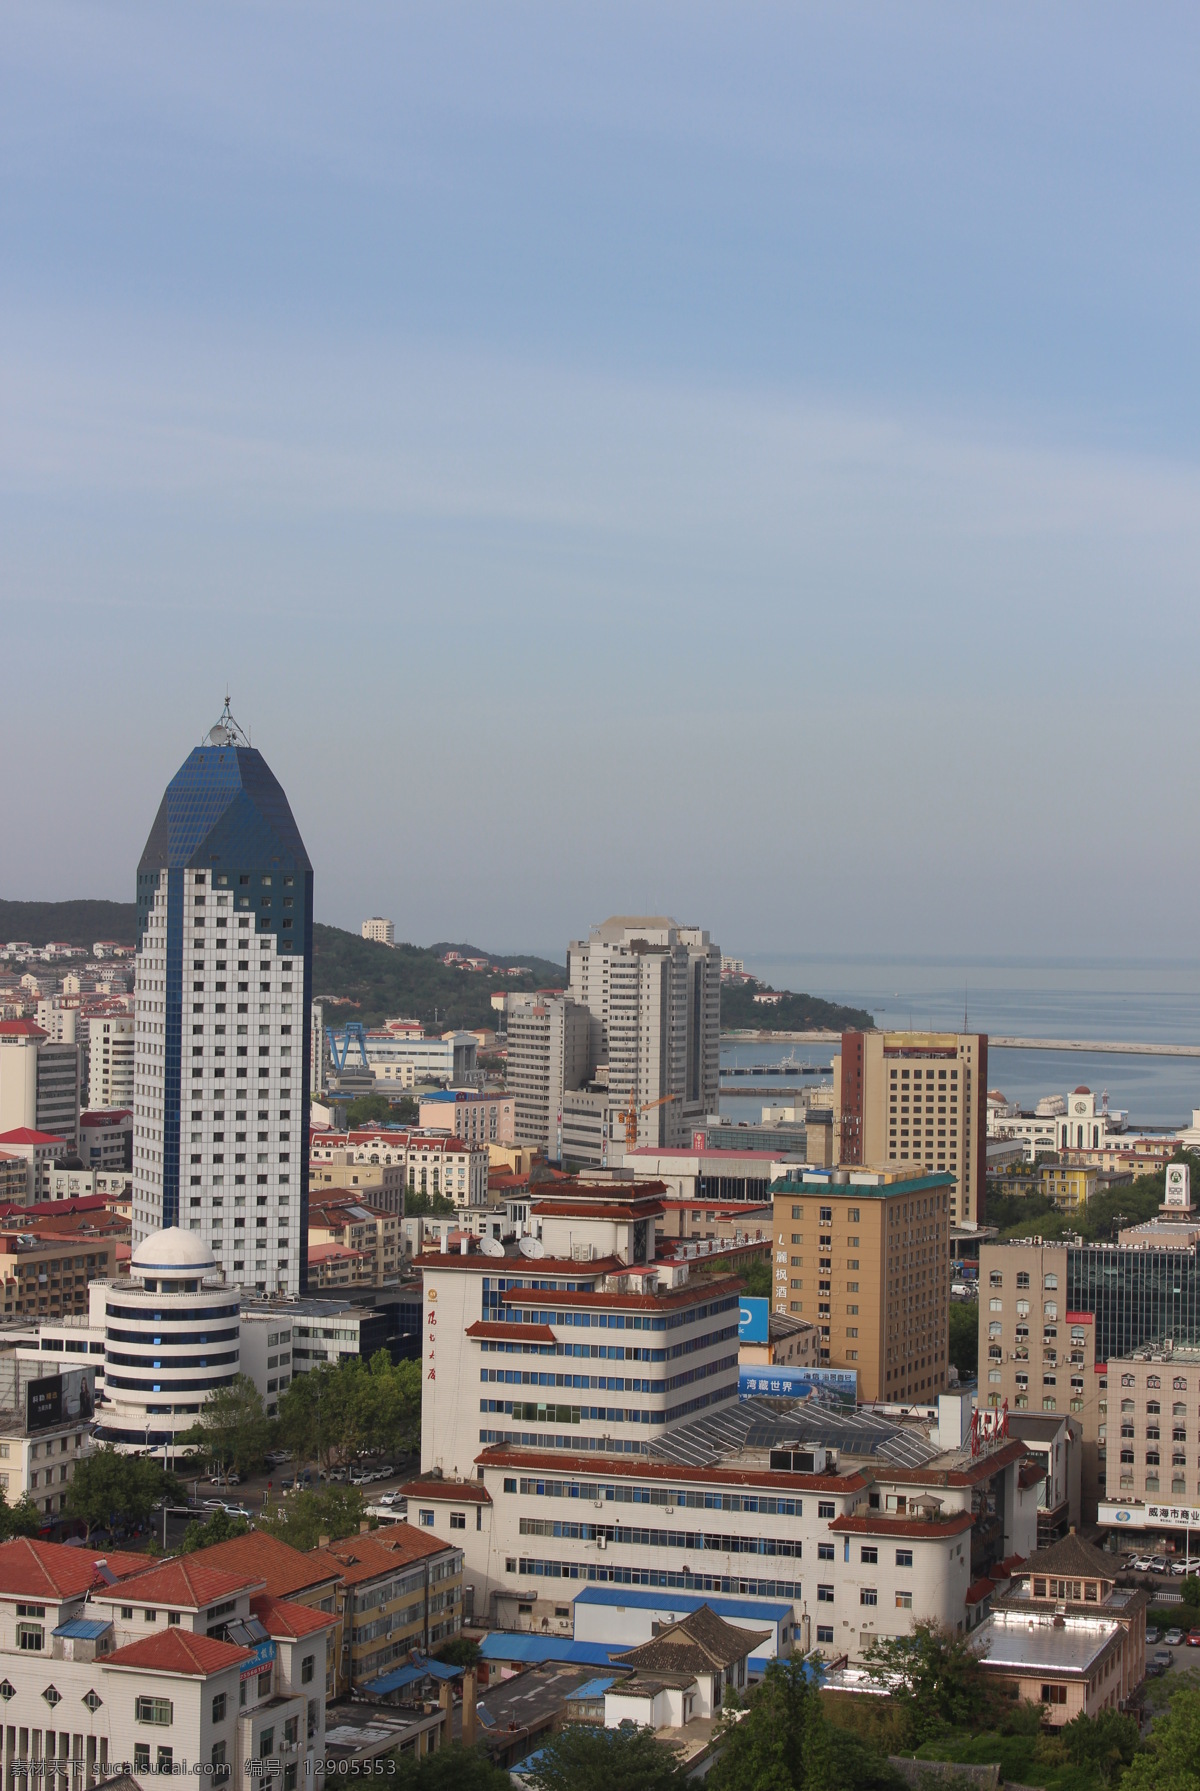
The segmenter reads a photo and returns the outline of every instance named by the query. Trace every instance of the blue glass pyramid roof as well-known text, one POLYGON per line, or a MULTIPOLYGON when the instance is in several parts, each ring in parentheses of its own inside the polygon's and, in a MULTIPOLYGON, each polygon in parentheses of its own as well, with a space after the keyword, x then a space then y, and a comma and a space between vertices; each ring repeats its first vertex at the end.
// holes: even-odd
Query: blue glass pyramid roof
POLYGON ((249 866, 278 864, 281 869, 311 873, 311 865, 284 792, 259 750, 233 743, 202 746, 193 750, 167 787, 139 864, 140 871, 223 865, 249 866))

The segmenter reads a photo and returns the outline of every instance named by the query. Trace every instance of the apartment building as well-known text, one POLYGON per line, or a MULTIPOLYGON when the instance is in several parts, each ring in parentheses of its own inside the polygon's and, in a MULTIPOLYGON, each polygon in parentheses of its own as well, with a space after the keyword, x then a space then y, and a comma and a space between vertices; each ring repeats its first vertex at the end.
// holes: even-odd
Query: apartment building
POLYGON ((951 1175, 955 1184, 950 1197, 950 1218, 956 1226, 972 1228, 982 1222, 986 1183, 987 1103, 987 1036, 946 1033, 849 1032, 842 1035, 841 1055, 834 1062, 834 1132, 838 1164, 848 1167, 866 1164, 918 1167, 951 1175))
POLYGON ((394 921, 383 917, 375 916, 361 922, 361 935, 363 939, 391 946, 395 944, 394 921))
POLYGON ((946 1385, 948 1360, 949 1246, 954 1179, 946 1173, 905 1174, 892 1170, 805 1170, 775 1184, 773 1191, 775 1232, 774 1310, 809 1320, 819 1326, 822 1363, 857 1371, 859 1401, 932 1400, 946 1385))
POLYGON ((370 1285, 382 1286, 397 1279, 401 1260, 400 1219, 397 1213, 381 1206, 372 1205, 348 1190, 341 1190, 311 1201, 309 1217, 309 1249, 331 1246, 366 1256, 366 1279, 370 1285))
POLYGON ((126 1014, 106 1014, 89 1018, 84 1022, 87 1032, 87 1106, 93 1110, 132 1108, 134 1101, 134 1080, 136 1022, 134 1016, 126 1014))
POLYGON ((78 1232, 64 1235, 41 1229, 33 1232, 0 1232, 0 1277, 3 1283, 3 1307, 5 1315, 54 1319, 66 1314, 88 1312, 88 1283, 115 1275, 117 1239, 78 1232))
POLYGON ((1200 1506, 1200 1347, 1163 1339, 1127 1356, 1114 1358, 1107 1363, 1109 1394, 1104 1432, 1107 1501, 1125 1507, 1136 1505, 1163 1510, 1154 1512, 1155 1527, 1181 1528, 1194 1522, 1200 1506))
MULTIPOLYGON (((73 1154, 74 1147, 63 1136, 43 1132, 34 1128, 22 1126, 0 1133, 0 1150, 8 1158, 21 1160, 25 1169, 25 1201, 31 1203, 49 1198, 51 1172, 59 1159, 73 1154)), ((16 1172, 10 1170, 4 1178, 10 1188, 18 1180, 16 1172)))
POLYGON ((379 1188, 378 1200, 392 1211, 400 1212, 400 1191, 442 1195, 461 1207, 484 1206, 487 1200, 489 1160, 487 1145, 474 1145, 440 1131, 413 1128, 314 1134, 310 1146, 313 1174, 322 1173, 314 1187, 348 1186, 357 1189, 379 1188), (366 1171, 386 1169, 398 1171, 398 1183, 382 1177, 374 1182, 366 1171))
POLYGON ((80 1101, 79 1049, 75 1042, 57 1041, 30 1019, 0 1020, 0 1134, 24 1128, 61 1138, 67 1155, 77 1148, 80 1101))
POLYGON ((565 1095, 582 1087, 590 1073, 590 1016, 572 997, 555 990, 526 995, 506 994, 507 1035, 506 1086, 513 1103, 513 1142, 532 1147, 557 1162, 562 1159, 562 1114, 565 1095))
MULTIPOLYGON (((1114 1435, 1111 1410, 1113 1364, 1149 1349, 1162 1350, 1169 1338, 1178 1352, 1200 1344, 1200 1220, 1186 1207, 1164 1208, 1160 1218, 1121 1230, 1116 1244, 1053 1242, 1036 1238, 980 1246, 980 1396, 996 1407, 1006 1399, 1018 1408, 1070 1411, 1082 1427, 1084 1522, 1095 1521, 1099 1499, 1121 1497, 1121 1472, 1149 1471, 1154 1463, 1117 1461, 1112 1445, 1131 1441, 1114 1435)), ((1161 1479, 1177 1465, 1163 1454, 1158 1464, 1161 1479)))
POLYGON ((132 1171, 133 1133, 133 1116, 130 1108, 89 1111, 80 1116, 78 1157, 85 1168, 101 1171, 132 1171))
POLYGON ((688 1142, 718 1104, 721 952, 704 929, 685 927, 666 916, 613 916, 568 948, 568 988, 572 999, 589 1013, 589 1075, 604 1069, 603 1084, 614 1103, 639 1107, 636 1145, 665 1147, 688 1142))
POLYGON ((418 1114, 419 1125, 424 1130, 446 1130, 464 1141, 477 1146, 508 1145, 515 1142, 515 1098, 513 1094, 486 1093, 473 1089, 451 1089, 424 1096, 420 1100, 418 1114))
POLYGON ((204 1552, 205 1566, 263 1584, 266 1599, 274 1603, 286 1602, 310 1609, 330 1619, 325 1635, 324 1689, 327 1699, 337 1694, 337 1671, 342 1655, 342 1624, 340 1596, 341 1566, 321 1549, 302 1552, 258 1529, 252 1532, 209 1547, 204 1552))
POLYGON ((403 1205, 404 1169, 399 1163, 381 1164, 357 1161, 349 1151, 330 1150, 314 1141, 310 1164, 310 1199, 320 1203, 329 1198, 338 1198, 349 1192, 356 1198, 368 1199, 375 1205, 398 1215, 403 1205))
POLYGON ((266 1758, 281 1760, 280 1791, 324 1784, 324 1698, 312 1691, 330 1617, 307 1607, 266 1598, 260 1581, 189 1560, 146 1566, 146 1558, 76 1549, 21 1538, 0 1545, 0 1645, 13 1723, 3 1732, 6 1780, 53 1776, 52 1760, 63 1777, 86 1787, 108 1777, 126 1760, 138 1775, 172 1773, 201 1764, 218 1783, 241 1782, 266 1758))
POLYGON ((340 1580, 338 1591, 343 1640, 338 1679, 338 1692, 359 1693, 416 1649, 428 1655, 458 1634, 462 1626, 463 1560, 462 1549, 406 1522, 326 1543, 320 1552, 338 1565, 340 1580))
POLYGON ((1072 1211, 1085 1207, 1096 1193, 1100 1174, 1099 1170, 1089 1165, 1077 1163, 1044 1163, 1040 1170, 1041 1193, 1059 1210, 1072 1211))

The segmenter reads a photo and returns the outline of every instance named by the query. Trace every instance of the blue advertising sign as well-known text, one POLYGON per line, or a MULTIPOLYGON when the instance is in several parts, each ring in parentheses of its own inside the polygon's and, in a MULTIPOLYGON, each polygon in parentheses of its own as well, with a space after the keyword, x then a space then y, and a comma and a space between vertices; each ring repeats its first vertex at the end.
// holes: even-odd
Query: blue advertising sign
POLYGON ((818 1403, 852 1407, 857 1405, 857 1371, 838 1368, 786 1367, 771 1365, 741 1367, 739 1374, 739 1397, 743 1399, 758 1396, 815 1399, 818 1403))
POLYGON ((266 1671, 273 1665, 276 1655, 276 1645, 273 1639, 266 1639, 257 1643, 251 1651, 251 1659, 242 1665, 239 1678, 246 1679, 266 1671))
POLYGON ((769 1337, 770 1302, 767 1298, 744 1296, 740 1299, 739 1322, 739 1342, 766 1343, 769 1337))

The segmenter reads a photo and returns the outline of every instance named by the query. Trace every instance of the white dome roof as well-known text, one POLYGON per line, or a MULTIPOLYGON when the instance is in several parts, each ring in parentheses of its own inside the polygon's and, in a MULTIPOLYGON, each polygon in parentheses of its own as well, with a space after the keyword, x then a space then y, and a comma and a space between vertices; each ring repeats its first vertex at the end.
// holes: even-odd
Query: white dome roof
POLYGON ((193 1271, 199 1275, 215 1271, 217 1265, 211 1250, 199 1234, 176 1227, 171 1227, 149 1235, 132 1251, 131 1268, 137 1270, 193 1271))

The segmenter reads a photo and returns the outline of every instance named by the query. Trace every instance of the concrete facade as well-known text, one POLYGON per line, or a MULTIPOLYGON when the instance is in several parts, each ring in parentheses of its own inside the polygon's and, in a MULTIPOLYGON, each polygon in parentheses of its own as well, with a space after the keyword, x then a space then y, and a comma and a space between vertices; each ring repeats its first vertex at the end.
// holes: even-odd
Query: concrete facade
POLYGON ((821 1363, 857 1370, 859 1401, 931 1400, 946 1386, 950 1287, 949 1240, 953 1186, 948 1175, 904 1176, 893 1171, 856 1170, 836 1172, 805 1171, 774 1186, 775 1254, 773 1309, 815 1322, 821 1334, 821 1363))
POLYGON ((954 1176, 950 1211, 953 1222, 969 1228, 982 1222, 986 1180, 987 1105, 987 1038, 983 1034, 852 1032, 843 1035, 841 1055, 834 1061, 834 1120, 836 1161, 843 1166, 866 1164, 918 1167, 954 1176))

